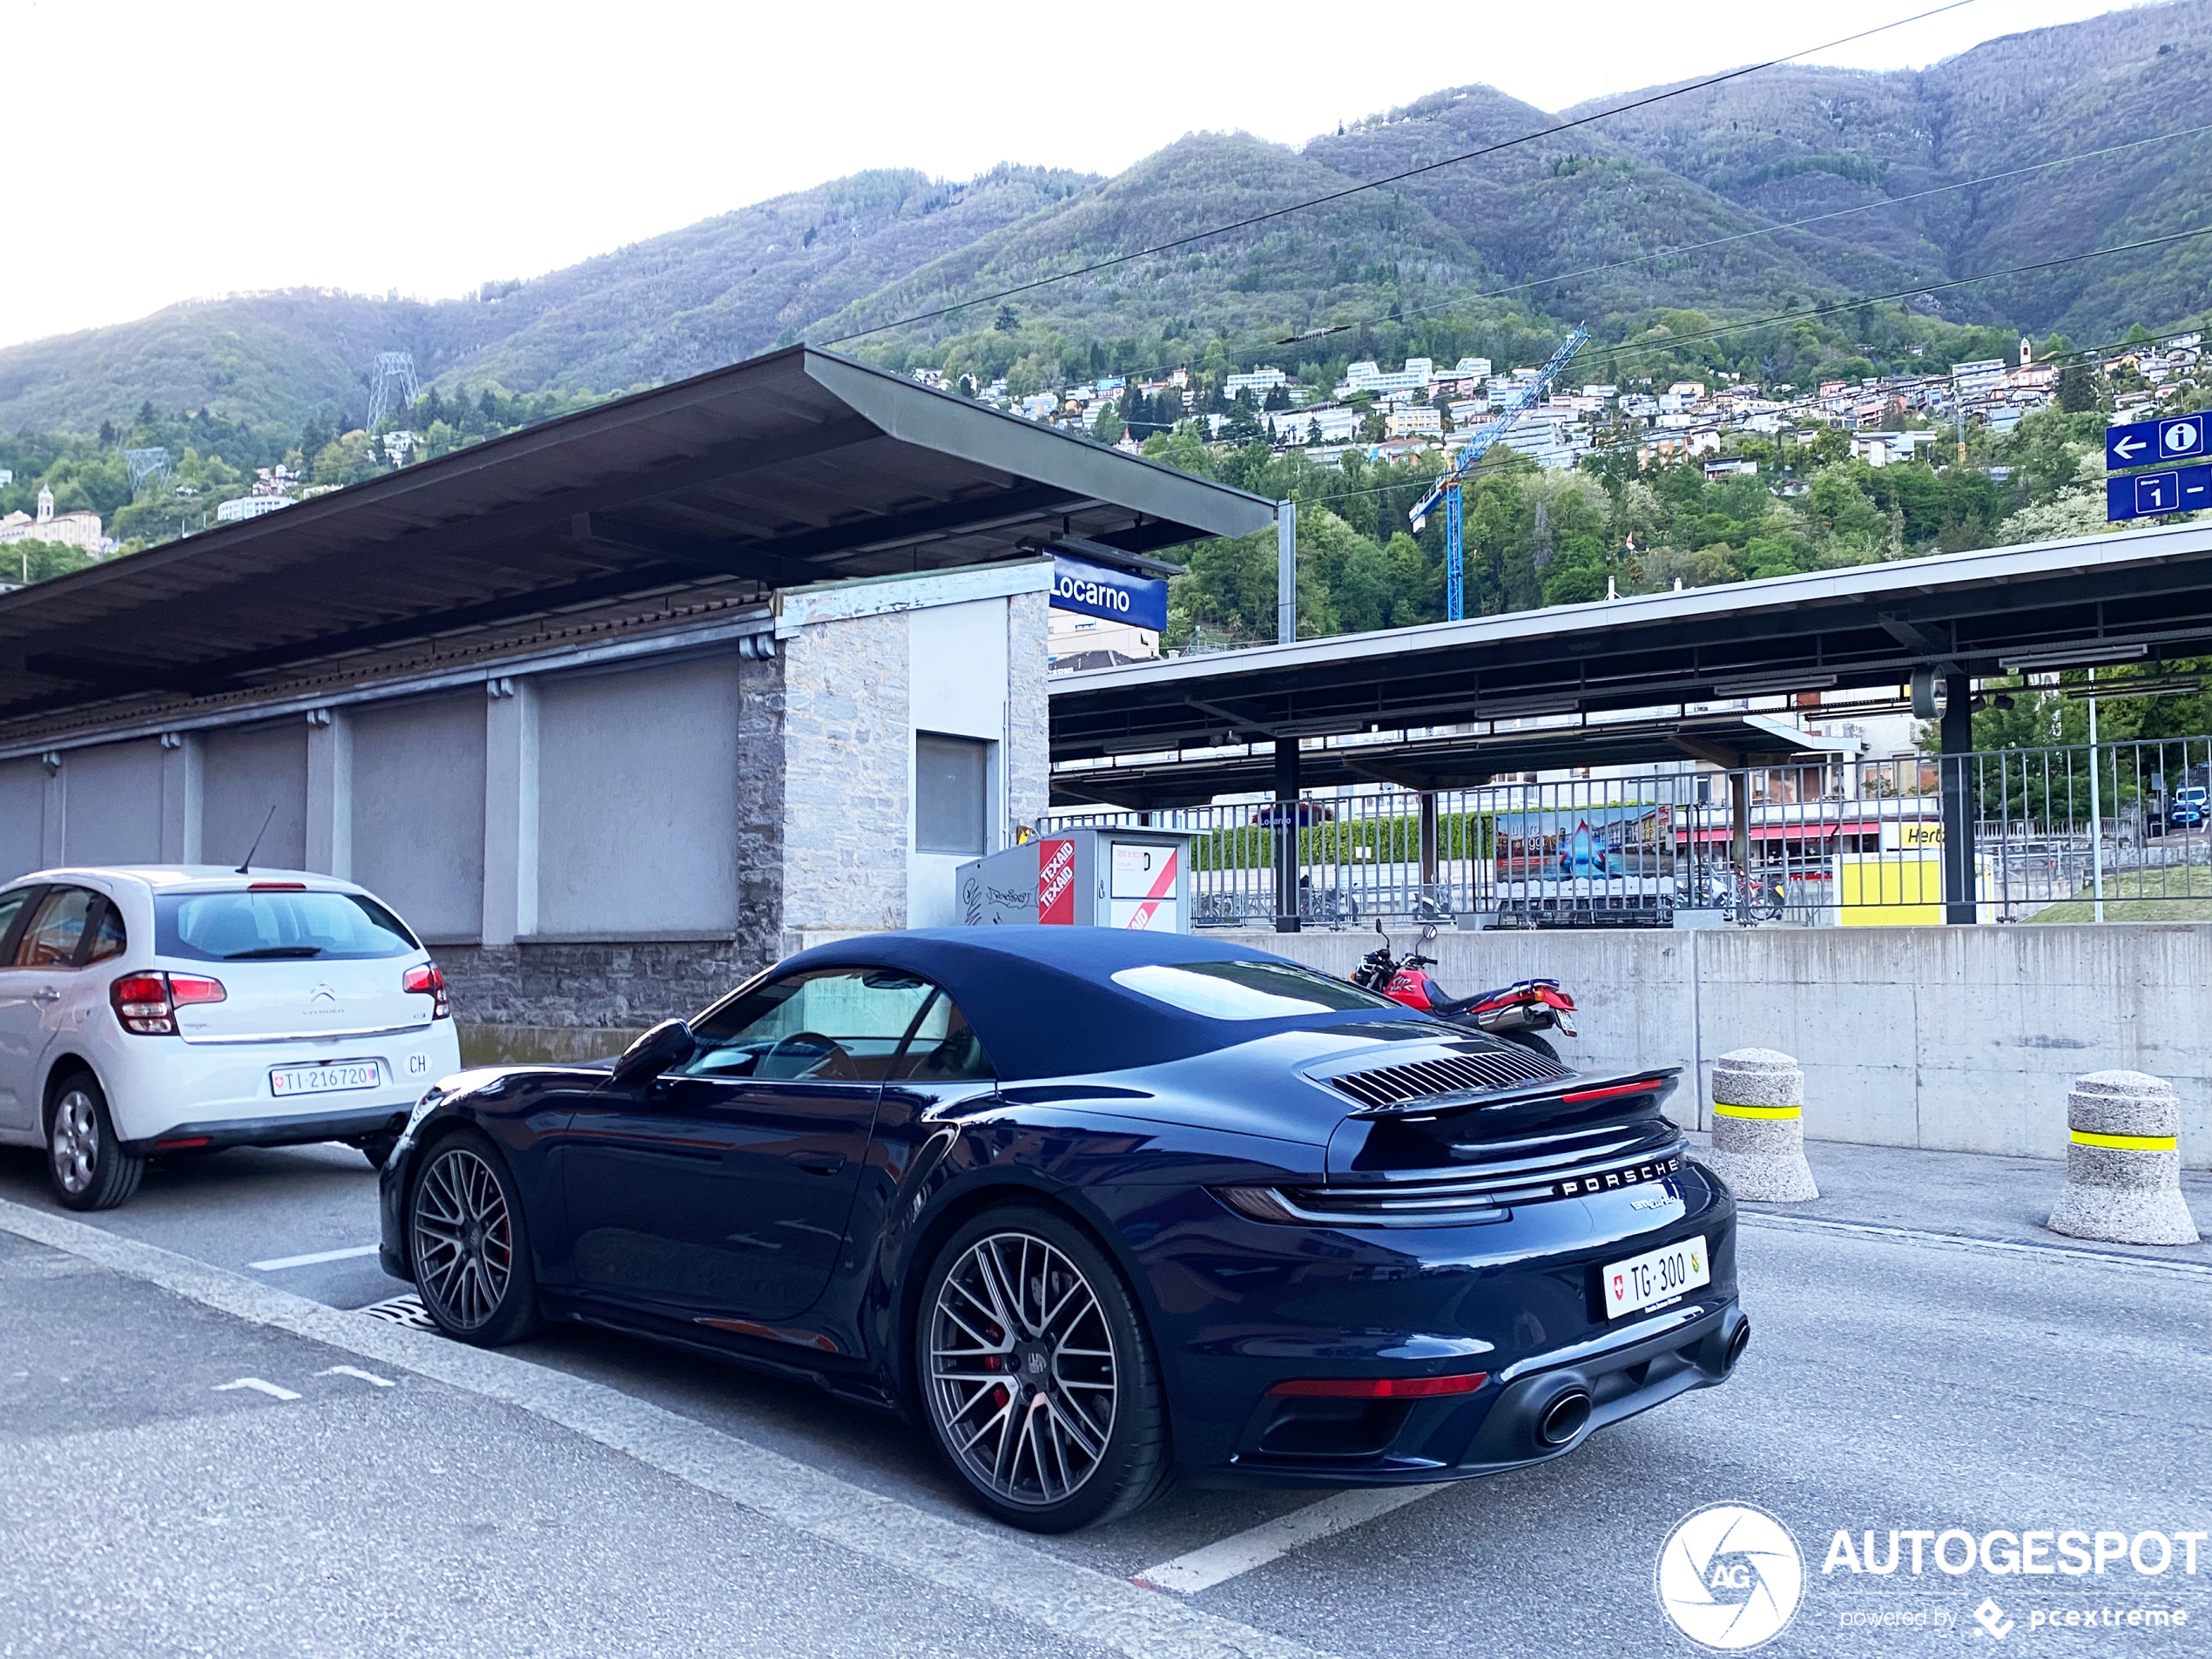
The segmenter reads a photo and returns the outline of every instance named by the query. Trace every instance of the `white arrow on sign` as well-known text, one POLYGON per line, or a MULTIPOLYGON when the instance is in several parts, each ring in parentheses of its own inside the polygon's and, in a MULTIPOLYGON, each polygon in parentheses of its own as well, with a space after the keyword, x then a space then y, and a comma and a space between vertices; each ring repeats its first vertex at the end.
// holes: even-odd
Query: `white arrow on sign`
POLYGON ((2117 441, 2114 445, 2114 451, 2124 460, 2133 460, 2136 451, 2146 448, 2144 441, 2136 436, 2117 441))

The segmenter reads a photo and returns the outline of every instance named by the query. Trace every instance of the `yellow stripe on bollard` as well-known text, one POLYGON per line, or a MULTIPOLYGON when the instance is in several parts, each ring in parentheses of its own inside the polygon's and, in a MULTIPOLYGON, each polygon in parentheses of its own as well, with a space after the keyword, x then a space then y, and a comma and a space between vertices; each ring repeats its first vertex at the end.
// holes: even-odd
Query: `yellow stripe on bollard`
POLYGON ((2076 1144, 2113 1150, 2154 1151, 2173 1151, 2177 1150, 2178 1136, 2133 1136, 2103 1134, 2072 1130, 2071 1139, 2076 1144))
POLYGON ((1797 1105, 1768 1106, 1743 1105, 1716 1102, 1712 1109, 1716 1115, 1747 1119, 1785 1120, 1799 1118, 1803 1109, 1797 1105))

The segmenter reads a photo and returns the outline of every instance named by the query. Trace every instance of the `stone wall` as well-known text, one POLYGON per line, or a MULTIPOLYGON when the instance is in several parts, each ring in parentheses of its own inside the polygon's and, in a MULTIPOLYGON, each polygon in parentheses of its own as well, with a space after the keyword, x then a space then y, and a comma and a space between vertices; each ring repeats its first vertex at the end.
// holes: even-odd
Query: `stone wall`
POLYGON ((1008 699, 1005 753, 1008 819, 1010 824, 1035 826, 1049 805, 1049 596, 1039 593, 1014 596, 1008 603, 1008 699))
POLYGON ((813 932, 873 931, 905 926, 908 792, 913 740, 908 717, 907 618, 896 612, 808 625, 779 644, 783 667, 781 934, 776 957, 799 948, 802 934, 813 932))

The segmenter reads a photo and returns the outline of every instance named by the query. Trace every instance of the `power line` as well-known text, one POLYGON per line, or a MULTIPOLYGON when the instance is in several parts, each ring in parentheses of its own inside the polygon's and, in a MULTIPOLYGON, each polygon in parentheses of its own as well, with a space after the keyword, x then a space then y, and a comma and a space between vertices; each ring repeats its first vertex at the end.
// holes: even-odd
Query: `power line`
POLYGON ((1515 138, 1171 239, 1137 251, 832 338, 826 344, 832 346, 926 321, 1142 260, 1481 158, 1720 84, 1976 3, 1979 0, 1948 0, 1948 3, 1772 59, 1730 71, 1515 138))
MULTIPOLYGON (((1463 307, 1550 284, 1561 284, 1609 271, 1693 253, 1764 236, 1770 236, 1838 218, 1906 204, 2161 143, 2171 142, 2212 132, 2212 123, 1963 180, 1901 197, 1887 199, 1786 223, 1758 228, 1696 244, 1684 245, 1568 273, 1533 279, 1507 287, 1467 294, 1400 314, 1401 319, 1424 316, 1463 307)), ((1372 317, 1310 331, 1291 339, 1253 341, 1228 354, 1234 359, 1264 345, 1286 345, 1370 326, 1379 320, 1372 317)), ((1116 371, 1130 380, 1176 366, 1171 364, 1116 371)))
MULTIPOLYGON (((1772 236, 1828 220, 1910 203, 2148 145, 2212 133, 2212 124, 2206 125, 2075 154, 1817 215, 1803 219, 1764 226, 1699 243, 1677 246, 1562 273, 1532 279, 1505 287, 1481 292, 1400 313, 1401 319, 1420 316, 1646 263, 1699 253, 1764 236, 1772 236)), ((1363 327, 1361 322, 1350 322, 1271 342, 1281 346, 1363 327)))

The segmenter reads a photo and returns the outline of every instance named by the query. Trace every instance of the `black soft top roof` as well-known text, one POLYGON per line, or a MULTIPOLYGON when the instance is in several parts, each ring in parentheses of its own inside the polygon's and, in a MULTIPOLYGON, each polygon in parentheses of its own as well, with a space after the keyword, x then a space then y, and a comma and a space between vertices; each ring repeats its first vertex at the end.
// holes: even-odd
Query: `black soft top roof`
POLYGON ((1113 974, 1141 965, 1251 961, 1301 968, 1279 957, 1227 941, 1103 928, 1021 926, 899 932, 856 937, 807 950, 787 960, 778 971, 846 966, 879 966, 912 971, 943 986, 975 1028, 1002 1080, 1018 1081, 1130 1069, 1228 1048, 1278 1030, 1423 1017, 1399 1005, 1264 1019, 1221 1020, 1178 1008, 1114 982, 1113 974))

